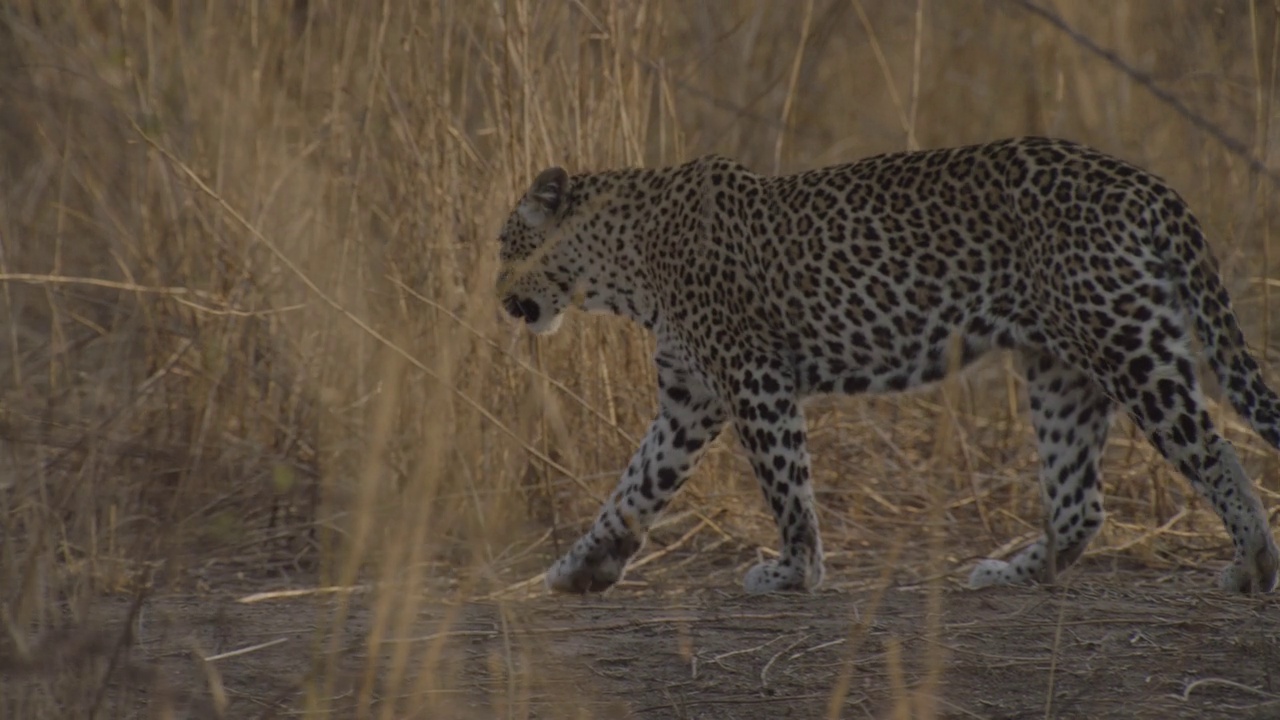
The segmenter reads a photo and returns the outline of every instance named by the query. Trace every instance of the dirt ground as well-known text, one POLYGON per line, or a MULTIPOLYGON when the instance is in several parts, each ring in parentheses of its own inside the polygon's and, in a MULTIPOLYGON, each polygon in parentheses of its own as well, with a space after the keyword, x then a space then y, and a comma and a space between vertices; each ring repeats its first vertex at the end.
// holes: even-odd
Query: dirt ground
MULTIPOLYGON (((575 598, 540 596, 525 600, 457 606, 423 603, 413 635, 388 638, 379 651, 389 656, 402 644, 437 660, 430 717, 757 718, 826 718, 834 701, 843 718, 919 716, 902 697, 919 689, 931 664, 941 670, 936 696, 939 718, 1280 718, 1280 597, 1240 598, 1213 591, 1209 572, 1118 571, 1087 561, 1055 588, 967 590, 950 583, 940 591, 941 622, 930 628, 928 588, 905 587, 828 590, 809 596, 748 597, 717 575, 708 587, 651 589, 624 586, 602 596, 575 598)), ((226 692, 226 718, 289 718, 303 703, 306 676, 325 674, 306 665, 316 642, 334 641, 326 626, 337 598, 312 594, 243 603, 263 583, 247 581, 207 593, 151 596, 139 605, 122 598, 106 606, 102 626, 117 634, 132 611, 138 630, 120 685, 145 675, 168 690, 134 690, 128 706, 154 705, 164 697, 186 717, 213 716, 211 686, 226 692), (204 667, 191 660, 193 647, 207 657, 227 654, 204 667)), ((357 594, 336 646, 340 660, 326 687, 337 718, 353 707, 367 663, 366 644, 373 614, 357 594)))

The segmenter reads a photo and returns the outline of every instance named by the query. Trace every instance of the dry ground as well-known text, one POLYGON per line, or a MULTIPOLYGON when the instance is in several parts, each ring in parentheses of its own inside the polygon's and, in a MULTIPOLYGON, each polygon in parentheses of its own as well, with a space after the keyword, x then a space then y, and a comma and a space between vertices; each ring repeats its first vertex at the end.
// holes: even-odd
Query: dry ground
MULTIPOLYGON (((972 592, 949 584, 939 590, 941 614, 930 624, 930 591, 927 587, 847 588, 803 596, 744 597, 728 572, 713 572, 697 585, 647 587, 641 578, 604 596, 422 604, 414 621, 385 639, 382 652, 389 657, 398 645, 429 646, 447 672, 420 702, 430 717, 482 718, 507 717, 732 718, 906 717, 993 718, 1269 718, 1280 717, 1280 598, 1240 598, 1205 589, 1212 577, 1202 571, 1166 574, 1090 561, 1056 588, 1025 588, 972 592)), ((377 620, 358 598, 337 636, 328 634, 337 602, 331 595, 245 595, 249 588, 285 589, 277 582, 240 578, 207 593, 150 593, 139 607, 125 597, 98 607, 95 639, 63 637, 68 666, 37 673, 51 692, 80 678, 91 642, 116 662, 103 706, 129 717, 129 709, 170 704, 183 717, 216 717, 213 688, 226 695, 225 718, 293 717, 309 692, 329 692, 335 717, 356 717, 362 686, 375 707, 390 701, 366 683, 367 639, 377 620), (324 673, 307 661, 316 643, 337 650, 336 672, 324 673), (135 616, 132 647, 112 656, 129 614, 135 616), (192 658, 195 648, 210 658, 216 675, 192 658)))

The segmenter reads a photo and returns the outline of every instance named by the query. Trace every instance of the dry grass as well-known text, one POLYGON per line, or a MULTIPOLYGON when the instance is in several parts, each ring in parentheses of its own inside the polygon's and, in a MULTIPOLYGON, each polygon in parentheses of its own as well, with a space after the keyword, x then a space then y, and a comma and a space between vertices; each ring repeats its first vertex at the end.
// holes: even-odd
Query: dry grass
MULTIPOLYGON (((1040 132, 1082 140, 1153 169, 1182 190, 1210 230, 1251 341, 1264 356, 1279 325, 1269 307, 1275 191, 1250 158, 1274 169, 1278 14, 1269 3, 1189 0, 1084 0, 1052 4, 1069 25, 1138 68, 1220 134, 1239 139, 1247 155, 1225 146, 1103 58, 1013 1, 600 2, 451 2, 14 0, 0 10, 0 612, 0 715, 5 717, 270 716, 287 708, 340 717, 576 716, 617 714, 560 678, 569 660, 546 657, 546 635, 528 631, 530 581, 583 526, 631 453, 652 412, 651 339, 619 320, 575 318, 559 336, 535 341, 499 319, 492 294, 495 230, 538 169, 553 163, 577 169, 677 162, 708 151, 733 155, 763 172, 805 168, 881 152, 1040 132), (256 607, 211 600, 286 589, 318 589, 278 617, 294 623, 250 642, 226 641, 238 621, 205 608, 256 607), (496 648, 478 666, 458 662, 471 601, 492 600, 496 648), (255 668, 241 687, 223 678, 225 663, 281 651, 281 665, 255 668)), ((931 638, 940 637, 944 578, 976 554, 1027 539, 1038 528, 1033 449, 1018 407, 1018 383, 998 357, 964 378, 912 397, 824 401, 810 415, 833 587, 881 601, 889 585, 928 588, 931 638)), ((652 547, 632 588, 730 587, 772 530, 732 439, 717 447, 652 547)), ((1124 426, 1107 457, 1112 520, 1095 550, 1101 559, 1162 570, 1196 567, 1227 552, 1217 521, 1184 496, 1184 485, 1124 426)), ((888 711, 904 717, 943 714, 947 665, 935 642, 890 666, 888 711)), ((1279 490, 1276 457, 1228 414, 1220 415, 1274 508, 1279 490)), ((850 629, 844 673, 813 689, 839 714, 869 617, 850 629)))

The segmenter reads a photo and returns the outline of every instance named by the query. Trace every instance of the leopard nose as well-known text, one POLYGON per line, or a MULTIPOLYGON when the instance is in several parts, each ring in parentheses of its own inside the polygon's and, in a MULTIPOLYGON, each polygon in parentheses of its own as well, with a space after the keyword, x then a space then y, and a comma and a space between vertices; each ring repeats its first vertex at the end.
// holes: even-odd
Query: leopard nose
POLYGON ((512 317, 525 320, 528 323, 533 323, 537 321, 541 314, 540 307, 535 301, 508 295, 503 301, 503 305, 506 310, 512 317))
POLYGON ((540 306, 532 300, 522 299, 518 303, 521 314, 527 323, 534 323, 540 318, 540 306))

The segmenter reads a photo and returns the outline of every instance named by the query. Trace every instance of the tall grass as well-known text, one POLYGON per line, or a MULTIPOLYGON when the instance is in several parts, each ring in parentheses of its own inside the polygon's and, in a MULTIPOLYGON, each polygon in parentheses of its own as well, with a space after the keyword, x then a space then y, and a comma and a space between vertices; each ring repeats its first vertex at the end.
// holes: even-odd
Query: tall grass
MULTIPOLYGON (((1265 351, 1275 324, 1267 305, 1275 190, 1247 165, 1106 62, 1011 2, 838 0, 804 2, 446 2, 13 0, 0 11, 0 514, 0 591, 8 652, 25 671, 39 668, 39 638, 86 623, 104 598, 217 586, 226 576, 362 589, 327 609, 297 703, 314 712, 447 713, 459 671, 448 664, 448 640, 398 644, 426 605, 500 595, 535 575, 581 528, 632 452, 652 410, 651 339, 616 318, 577 318, 555 338, 532 340, 499 318, 492 294, 497 228, 532 176, 551 163, 575 170, 675 163, 709 151, 733 155, 762 171, 790 171, 914 146, 935 147, 1034 132, 1077 138, 1154 169, 1182 191, 1210 229, 1253 344, 1265 351), (340 630, 357 607, 372 612, 370 632, 353 640, 340 630), (369 661, 354 671, 343 662, 352 642, 369 661)), ((810 413, 830 546, 870 548, 847 577, 878 577, 873 543, 882 528, 918 521, 931 492, 942 492, 954 540, 979 553, 1038 526, 1030 438, 1017 409, 1017 380, 996 360, 945 394, 822 403, 810 413)), ((1057 2, 1066 21, 1143 69, 1202 116, 1273 165, 1277 15, 1269 4, 1186 0, 1057 2)), ((773 543, 757 493, 729 439, 712 454, 680 509, 733 510, 717 522, 737 543, 773 543)), ((1168 474, 1139 440, 1112 449, 1110 486, 1120 539, 1139 536, 1167 519, 1182 486, 1149 481, 1168 474)), ((103 704, 94 672, 4 683, 1 716, 53 718, 103 704)), ((553 678, 524 647, 511 647, 494 690, 494 705, 515 714, 553 678)), ((1260 451, 1248 460, 1274 494, 1274 460, 1260 451)), ((504 622, 520 622, 520 604, 502 606, 504 622)))

